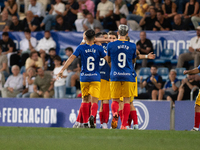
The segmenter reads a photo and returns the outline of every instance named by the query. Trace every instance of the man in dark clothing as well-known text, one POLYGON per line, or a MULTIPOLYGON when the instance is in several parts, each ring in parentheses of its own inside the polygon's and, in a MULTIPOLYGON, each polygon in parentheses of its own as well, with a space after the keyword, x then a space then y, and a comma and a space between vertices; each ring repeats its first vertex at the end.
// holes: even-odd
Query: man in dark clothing
POLYGON ((76 19, 77 19, 77 15, 79 7, 79 4, 74 0, 68 0, 68 3, 66 5, 66 10, 63 14, 64 18, 65 21, 69 23, 72 28, 73 26, 73 25, 76 19))
POLYGON ((148 11, 140 21, 139 25, 145 29, 146 30, 153 30, 154 26, 155 28, 155 23, 157 20, 156 14, 156 10, 153 8, 151 8, 150 11, 150 15, 146 14, 148 13, 148 11))
POLYGON ((162 10, 158 10, 157 13, 157 21, 155 23, 155 28, 154 26, 153 31, 167 31, 171 30, 171 25, 169 20, 164 18, 164 12, 162 10))
POLYGON ((55 31, 71 31, 72 29, 72 28, 68 22, 64 21, 62 15, 57 15, 56 18, 56 22, 55 31))
POLYGON ((182 23, 181 16, 180 15, 176 15, 174 18, 174 24, 172 25, 172 29, 173 31, 178 30, 186 30, 186 26, 185 28, 183 21, 182 23))
POLYGON ((17 16, 15 15, 13 16, 12 17, 12 23, 9 29, 9 31, 22 31, 22 26, 21 21, 19 21, 17 16))
MULTIPOLYGON (((183 79, 181 84, 179 88, 179 92, 178 94, 177 101, 186 100, 190 100, 190 94, 189 94, 194 87, 200 87, 199 81, 195 81, 195 75, 189 75, 184 79, 183 79)), ((194 96, 197 96, 198 92, 198 91, 197 89, 194 93, 194 96)))
POLYGON ((162 77, 157 74, 157 67, 155 66, 151 66, 151 74, 146 80, 142 82, 143 78, 141 76, 140 79, 140 87, 143 88, 145 87, 147 92, 146 93, 142 93, 138 95, 137 99, 147 99, 151 98, 153 100, 157 100, 158 92, 160 88, 161 90, 162 84, 162 77))
MULTIPOLYGON (((140 33, 140 39, 136 44, 138 51, 139 49, 140 54, 145 54, 147 55, 151 52, 153 52, 153 46, 150 40, 146 38, 146 32, 142 31, 140 33)), ((142 67, 146 67, 147 65, 147 61, 145 58, 142 62, 142 67)))
POLYGON ((7 53, 15 52, 16 51, 16 47, 13 41, 9 36, 8 32, 4 32, 2 35, 2 39, 0 41, 0 45, 2 46, 3 54, 9 54, 7 53))

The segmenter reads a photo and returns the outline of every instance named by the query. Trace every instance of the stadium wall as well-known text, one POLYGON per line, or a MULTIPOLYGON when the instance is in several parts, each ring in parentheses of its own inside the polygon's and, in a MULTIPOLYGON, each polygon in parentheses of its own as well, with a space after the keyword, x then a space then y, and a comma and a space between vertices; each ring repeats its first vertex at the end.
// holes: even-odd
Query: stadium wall
MULTIPOLYGON (((173 49, 174 51, 174 55, 176 58, 179 54, 179 50, 182 49, 188 49, 188 48, 190 44, 190 39, 195 36, 196 36, 196 32, 194 31, 163 31, 157 32, 151 31, 147 31, 147 38, 151 40, 152 41, 156 56, 157 56, 158 59, 160 55, 160 52, 164 49, 173 49)), ((82 40, 82 34, 84 33, 76 32, 56 32, 52 31, 52 36, 55 41, 56 41, 57 47, 56 49, 58 54, 60 49, 64 49, 69 46, 73 47, 74 49, 79 45, 82 40)), ((21 40, 25 38, 24 33, 22 32, 10 32, 9 34, 16 44, 17 49, 20 49, 19 44, 21 40)), ((130 31, 129 34, 130 38, 132 42, 136 42, 140 39, 139 36, 140 31, 130 31)), ((44 37, 43 36, 43 31, 39 32, 31 32, 32 36, 39 40, 44 37)), ((0 32, 0 37, 2 34, 2 32, 0 32)))
MULTIPOLYGON (((79 108, 81 103, 81 99, 29 99, 5 98, 0 99, 0 126, 10 126, 33 127, 60 127, 71 128, 75 122, 78 115, 79 108)), ((171 103, 167 101, 161 101, 163 102, 155 101, 133 101, 137 111, 139 127, 140 129, 155 130, 170 130, 170 121, 171 103)), ((97 114, 97 128, 101 127, 100 126, 99 116, 97 114)), ((112 117, 110 110, 109 123, 109 128, 111 121, 112 117)), ((118 125, 121 125, 120 121, 118 125)), ((111 100, 110 105, 111 107, 111 100)))

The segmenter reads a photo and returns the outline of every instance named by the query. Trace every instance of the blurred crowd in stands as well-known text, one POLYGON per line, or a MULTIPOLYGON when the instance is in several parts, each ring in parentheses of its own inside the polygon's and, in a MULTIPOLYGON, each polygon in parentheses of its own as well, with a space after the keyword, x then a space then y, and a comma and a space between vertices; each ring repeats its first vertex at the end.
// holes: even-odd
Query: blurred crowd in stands
MULTIPOLYGON (((166 73, 165 70, 149 63, 145 60, 142 61, 141 66, 147 69, 147 75, 142 74, 141 69, 138 76, 139 81, 138 84, 139 91, 138 99, 147 99, 160 100, 164 99, 173 101, 178 100, 190 99, 187 93, 191 91, 194 87, 199 87, 200 76, 196 75, 190 75, 186 77, 181 74, 181 79, 178 75, 179 69, 183 69, 188 61, 194 60, 194 67, 199 66, 200 50, 200 29, 199 25, 200 19, 199 4, 200 0, 76 0, 5 0, 0 3, 1 7, 0 28, 0 32, 3 32, 0 42, 0 85, 1 97, 36 98, 41 97, 48 98, 53 97, 58 98, 62 98, 66 97, 66 93, 77 96, 76 89, 79 89, 80 63, 80 58, 76 58, 72 64, 68 68, 64 74, 63 78, 59 80, 55 80, 56 75, 60 70, 64 62, 60 56, 56 55, 56 43, 52 37, 50 31, 75 31, 82 32, 90 29, 94 29, 96 33, 111 30, 116 31, 119 24, 124 24, 128 25, 131 31, 140 31, 140 38, 136 45, 141 54, 147 54, 153 51, 153 46, 150 39, 146 39, 146 34, 144 30, 160 31, 181 30, 183 31, 196 29, 197 35, 191 39, 191 44, 188 51, 180 55, 175 70, 170 66, 164 66, 168 67, 166 73), (17 50, 15 45, 8 32, 13 32, 20 31, 24 33, 25 38, 20 43, 20 50, 17 50), (38 41, 30 34, 35 31, 44 31, 44 37, 38 41), (162 74, 164 71, 165 75, 162 74)), ((65 49, 67 59, 74 51, 70 46, 65 49)), ((198 93, 196 90, 194 95, 198 93)))
POLYGON ((172 30, 190 30, 195 28, 199 25, 200 19, 199 8, 199 4, 200 0, 109 0, 62 0, 4 0, 4 2, 1 2, 1 8, 0 31, 22 31, 26 28, 28 28, 32 31, 50 30, 61 31, 84 31, 88 29, 93 29, 97 32, 104 30, 116 30, 119 24, 127 24, 130 28, 130 30, 151 30, 155 31, 172 30), (20 16, 22 11, 26 14, 24 17, 20 16), (22 9, 22 4, 24 4, 24 9, 22 9))

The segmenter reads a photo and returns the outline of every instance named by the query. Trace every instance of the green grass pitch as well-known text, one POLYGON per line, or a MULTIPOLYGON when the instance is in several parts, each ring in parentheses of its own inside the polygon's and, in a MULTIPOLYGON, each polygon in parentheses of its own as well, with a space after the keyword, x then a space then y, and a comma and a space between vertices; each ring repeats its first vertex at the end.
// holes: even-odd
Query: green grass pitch
POLYGON ((129 150, 133 149, 140 150, 177 150, 182 150, 186 149, 195 150, 200 150, 200 143, 199 145, 200 137, 200 132, 182 131, 170 131, 148 130, 120 130, 116 129, 114 130, 92 129, 82 129, 60 128, 41 128, 19 127, 0 127, 0 150, 99 150, 129 150))

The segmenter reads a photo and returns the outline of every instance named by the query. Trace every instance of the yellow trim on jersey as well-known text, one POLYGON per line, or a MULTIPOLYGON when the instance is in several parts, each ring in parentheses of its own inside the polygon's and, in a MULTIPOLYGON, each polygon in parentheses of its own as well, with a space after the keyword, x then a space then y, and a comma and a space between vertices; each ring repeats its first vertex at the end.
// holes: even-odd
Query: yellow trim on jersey
POLYGON ((129 40, 119 39, 117 40, 122 41, 127 41, 129 40))

